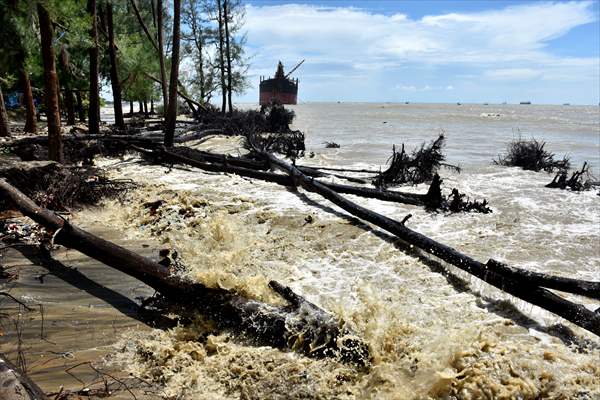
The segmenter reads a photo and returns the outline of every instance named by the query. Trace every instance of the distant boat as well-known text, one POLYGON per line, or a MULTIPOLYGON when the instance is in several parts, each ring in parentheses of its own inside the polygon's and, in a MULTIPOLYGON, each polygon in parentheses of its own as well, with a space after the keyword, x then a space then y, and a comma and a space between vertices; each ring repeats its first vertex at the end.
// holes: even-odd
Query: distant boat
POLYGON ((462 104, 459 102, 455 103, 460 106, 462 104))
POLYGON ((563 106, 568 106, 571 104, 569 103, 563 103, 563 106))
POLYGON ((405 101, 404 105, 405 104, 410 104, 410 102, 409 101, 405 101))
POLYGON ((303 60, 293 68, 288 74, 284 74, 283 64, 279 61, 276 73, 274 78, 264 79, 261 75, 260 82, 260 97, 259 99, 260 105, 268 105, 273 100, 277 100, 284 104, 297 104, 298 83, 298 79, 291 79, 287 78, 305 61, 303 60))
POLYGON ((489 103, 485 102, 487 103, 483 103, 483 105, 489 105, 489 103))
POLYGON ((523 101, 519 103, 522 105, 530 105, 531 103, 531 101, 523 101))

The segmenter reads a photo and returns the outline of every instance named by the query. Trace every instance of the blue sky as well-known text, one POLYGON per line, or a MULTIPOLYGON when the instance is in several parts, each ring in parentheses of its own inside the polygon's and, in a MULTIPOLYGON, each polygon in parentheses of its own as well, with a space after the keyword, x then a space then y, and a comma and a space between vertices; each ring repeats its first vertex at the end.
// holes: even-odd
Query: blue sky
POLYGON ((513 102, 597 104, 600 100, 600 1, 551 2, 541 1, 345 1, 339 0, 317 1, 298 1, 248 0, 245 27, 251 59, 250 77, 253 87, 237 100, 257 102, 259 75, 273 75, 277 61, 281 60, 288 68, 305 57, 306 63, 293 75, 300 80, 299 101, 480 102, 513 102))

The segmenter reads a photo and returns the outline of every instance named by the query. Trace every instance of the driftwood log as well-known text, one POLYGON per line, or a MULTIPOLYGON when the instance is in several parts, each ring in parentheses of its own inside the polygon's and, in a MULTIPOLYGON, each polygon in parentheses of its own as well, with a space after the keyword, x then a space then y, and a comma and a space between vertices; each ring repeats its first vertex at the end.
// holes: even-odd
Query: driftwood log
POLYGON ((335 317, 317 306, 304 300, 289 288, 272 281, 269 285, 291 303, 289 306, 275 306, 248 299, 228 290, 205 287, 201 284, 182 280, 172 275, 169 268, 122 247, 98 237, 75 226, 51 211, 38 207, 35 203, 4 180, 0 178, 0 193, 11 200, 18 210, 54 234, 54 243, 75 249, 107 265, 136 278, 156 290, 169 300, 187 307, 193 307, 215 321, 219 327, 234 330, 246 335, 257 343, 280 348, 290 348, 311 356, 339 356, 342 360, 362 365, 369 363, 369 353, 368 346, 345 328, 335 317))
POLYGON ((473 275, 491 285, 518 298, 547 310, 599 336, 600 336, 600 314, 590 310, 584 306, 567 300, 550 291, 548 287, 559 290, 597 298, 600 282, 587 282, 547 276, 504 266, 492 259, 484 264, 469 257, 448 246, 438 242, 405 226, 405 224, 371 211, 348 200, 320 182, 307 176, 295 167, 269 153, 255 149, 275 167, 284 171, 306 190, 317 193, 346 211, 391 233, 406 242, 456 267, 473 275))
POLYGON ((0 353, 0 399, 5 400, 48 400, 48 398, 40 388, 25 375, 20 372, 10 361, 8 361, 4 354, 0 353))
MULTIPOLYGON (((205 156, 204 161, 183 155, 173 149, 159 148, 155 150, 150 150, 131 144, 131 148, 163 162, 178 163, 184 164, 211 172, 217 172, 232 173, 241 176, 276 183, 280 185, 291 187, 298 186, 292 176, 264 171, 265 167, 263 163, 222 155, 211 154, 198 156, 199 159, 205 156)), ((426 207, 436 209, 442 200, 440 182, 441 181, 434 179, 427 193, 423 194, 384 190, 323 182, 319 183, 338 193, 350 194, 362 197, 426 207)))

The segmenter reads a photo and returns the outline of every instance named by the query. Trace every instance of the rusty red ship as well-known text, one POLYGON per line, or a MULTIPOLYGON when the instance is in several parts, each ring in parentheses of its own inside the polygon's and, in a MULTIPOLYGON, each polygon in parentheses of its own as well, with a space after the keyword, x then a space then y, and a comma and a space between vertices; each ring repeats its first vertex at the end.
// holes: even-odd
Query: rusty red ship
POLYGON ((265 79, 262 75, 260 78, 260 97, 259 99, 260 105, 266 105, 270 103, 274 100, 281 102, 283 104, 297 104, 298 84, 298 79, 289 78, 290 76, 305 60, 301 60, 288 74, 284 74, 284 67, 281 61, 278 63, 277 70, 274 77, 265 79))

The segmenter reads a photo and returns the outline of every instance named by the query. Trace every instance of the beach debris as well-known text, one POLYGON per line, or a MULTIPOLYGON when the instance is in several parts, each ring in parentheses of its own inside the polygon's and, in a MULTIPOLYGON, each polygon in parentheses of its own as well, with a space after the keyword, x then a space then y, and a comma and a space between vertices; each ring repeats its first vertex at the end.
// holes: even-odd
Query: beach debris
POLYGON ((307 355, 317 357, 336 357, 343 361, 365 366, 370 362, 369 348, 363 341, 346 328, 342 322, 326 311, 304 299, 289 288, 272 281, 269 286, 288 302, 288 306, 275 306, 246 298, 226 289, 212 288, 176 277, 169 268, 156 262, 81 229, 49 210, 41 208, 19 190, 0 178, 0 193, 24 214, 53 233, 54 243, 75 249, 107 265, 136 278, 159 292, 173 303, 182 305, 189 309, 193 307, 211 319, 222 329, 229 329, 243 334, 251 338, 259 345, 268 345, 279 348, 293 349, 307 355))
POLYGON ((340 145, 338 143, 331 141, 326 141, 325 143, 324 141, 325 147, 326 148, 340 148, 340 145))
POLYGON ((600 297, 600 282, 586 281, 567 278, 547 276, 543 279, 529 271, 512 267, 496 268, 500 263, 492 259, 484 264, 448 246, 434 240, 407 227, 406 222, 402 223, 372 211, 347 199, 316 180, 305 175, 294 166, 266 152, 261 152, 262 156, 271 162, 272 166, 285 172, 294 178, 297 183, 305 189, 318 194, 354 216, 381 228, 407 243, 472 275, 505 292, 557 315, 583 328, 600 337, 600 315, 581 304, 577 304, 555 294, 548 289, 555 289, 584 296, 596 298, 600 297))
POLYGON ((443 133, 437 138, 427 145, 426 143, 422 143, 420 147, 412 152, 410 155, 406 152, 404 144, 402 144, 400 152, 396 151, 396 147, 394 144, 392 156, 388 160, 388 168, 380 173, 372 180, 372 184, 376 187, 382 189, 407 183, 414 184, 429 182, 433 179, 434 174, 438 171, 441 166, 445 166, 454 170, 460 173, 460 167, 444 163, 445 157, 442 151, 445 141, 445 137, 443 133))
MULTIPOLYGON (((177 163, 184 164, 207 171, 214 172, 232 173, 241 176, 270 182, 289 187, 297 186, 294 180, 291 176, 265 171, 270 168, 264 159, 256 159, 258 152, 253 154, 253 159, 227 156, 204 152, 180 146, 175 148, 168 149, 161 147, 151 150, 136 146, 130 146, 140 152, 145 158, 153 162, 170 164, 177 163)), ((320 183, 339 193, 351 194, 357 196, 424 207, 429 210, 440 210, 454 212, 454 208, 447 207, 447 199, 441 195, 441 179, 438 183, 434 178, 426 194, 386 190, 361 186, 346 185, 322 181, 320 183)), ((329 176, 311 167, 296 166, 303 173, 311 178, 329 176)), ((478 207, 463 207, 459 211, 468 211, 481 212, 478 207)), ((353 180, 359 183, 366 182, 361 178, 353 180)), ((344 179, 354 179, 345 176, 344 179)))
POLYGON ((558 172, 550 183, 545 186, 551 188, 568 189, 572 191, 581 191, 588 190, 595 186, 600 186, 600 183, 597 183, 589 171, 589 165, 585 161, 581 169, 572 172, 571 177, 567 179, 568 175, 568 171, 564 169, 558 172))
MULTIPOLYGON (((56 210, 65 211, 74 206, 96 204, 103 198, 116 197, 135 186, 132 180, 110 180, 102 170, 91 167, 64 166, 53 161, 34 161, 28 162, 12 160, 6 161, 0 161, 0 177, 5 179, 44 207, 56 210)), ((3 197, 0 201, 0 208, 8 208, 3 197)))
POLYGON ((499 155, 497 159, 493 160, 493 164, 504 166, 513 166, 520 167, 525 170, 553 172, 556 170, 560 171, 569 169, 570 165, 569 159, 565 156, 560 160, 555 160, 555 154, 547 151, 544 149, 546 142, 539 141, 534 138, 527 140, 519 138, 508 143, 507 151, 504 156, 499 155))

